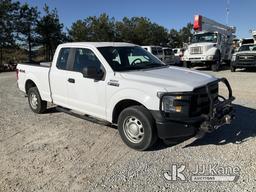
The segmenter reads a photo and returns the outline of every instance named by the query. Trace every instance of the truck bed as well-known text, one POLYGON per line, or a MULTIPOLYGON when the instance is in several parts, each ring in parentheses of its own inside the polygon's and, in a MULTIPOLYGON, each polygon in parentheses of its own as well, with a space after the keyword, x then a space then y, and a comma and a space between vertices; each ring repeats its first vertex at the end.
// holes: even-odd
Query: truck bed
POLYGON ((26 83, 29 81, 31 81, 35 83, 38 88, 38 89, 43 100, 51 102, 50 90, 49 81, 49 76, 48 76, 50 68, 50 64, 42 64, 44 65, 30 63, 26 63, 24 64, 19 64, 17 65, 18 75, 18 85, 19 89, 25 93, 26 93, 26 83))

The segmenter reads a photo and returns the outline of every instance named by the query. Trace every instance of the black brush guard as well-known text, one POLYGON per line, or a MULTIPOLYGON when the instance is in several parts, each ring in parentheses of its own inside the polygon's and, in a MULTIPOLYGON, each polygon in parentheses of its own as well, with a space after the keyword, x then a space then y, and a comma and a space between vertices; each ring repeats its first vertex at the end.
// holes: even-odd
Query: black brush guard
POLYGON ((210 102, 209 107, 209 113, 207 114, 203 114, 199 116, 195 117, 176 117, 173 119, 172 117, 168 118, 165 117, 165 113, 162 109, 162 101, 163 97, 167 95, 172 96, 188 96, 195 95, 198 93, 184 92, 168 93, 161 95, 160 102, 160 111, 163 117, 167 120, 186 123, 187 124, 198 124, 199 122, 199 129, 204 131, 207 132, 211 132, 221 126, 225 124, 230 124, 232 119, 234 118, 234 110, 232 106, 232 101, 236 100, 235 99, 232 94, 232 90, 230 85, 227 79, 225 78, 221 78, 204 86, 210 102), (217 99, 212 96, 210 87, 215 84, 219 84, 220 82, 224 84, 227 88, 228 90, 228 98, 224 98, 224 97, 218 94, 217 99))
POLYGON ((225 124, 230 124, 232 119, 234 118, 234 110, 232 105, 232 101, 236 100, 235 99, 232 94, 232 90, 230 85, 226 78, 220 78, 215 82, 213 83, 217 83, 221 82, 225 84, 228 90, 228 97, 227 99, 220 95, 218 95, 218 97, 215 101, 212 94, 211 93, 209 88, 212 83, 206 85, 206 91, 208 95, 208 97, 210 101, 210 105, 209 114, 207 115, 203 115, 205 119, 205 121, 201 124, 200 129, 207 132, 211 132, 221 126, 225 124))

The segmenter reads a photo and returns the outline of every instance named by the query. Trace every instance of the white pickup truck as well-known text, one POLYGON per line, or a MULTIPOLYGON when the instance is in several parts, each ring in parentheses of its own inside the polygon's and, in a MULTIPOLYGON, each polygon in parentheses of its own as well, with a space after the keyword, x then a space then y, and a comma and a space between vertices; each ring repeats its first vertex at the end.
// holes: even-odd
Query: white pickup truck
POLYGON ((188 69, 168 66, 150 53, 139 46, 127 43, 102 43, 82 42, 80 43, 69 43, 59 45, 50 66, 45 65, 22 64, 18 64, 17 69, 17 74, 18 88, 28 96, 28 100, 31 110, 36 113, 42 113, 46 111, 48 102, 67 109, 100 119, 107 121, 114 125, 118 125, 118 130, 123 141, 132 148, 139 150, 145 150, 152 146, 158 138, 165 140, 195 135, 200 129, 209 132, 226 123, 230 123, 233 115, 233 110, 231 102, 234 100, 230 86, 226 79, 218 79, 212 76, 188 69), (218 94, 218 84, 223 82, 229 90, 229 95, 226 99, 218 94))

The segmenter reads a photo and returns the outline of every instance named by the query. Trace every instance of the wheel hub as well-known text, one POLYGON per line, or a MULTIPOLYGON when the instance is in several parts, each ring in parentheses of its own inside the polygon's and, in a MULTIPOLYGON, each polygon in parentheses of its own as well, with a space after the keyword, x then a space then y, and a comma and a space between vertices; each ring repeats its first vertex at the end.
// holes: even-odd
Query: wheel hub
POLYGON ((131 123, 128 128, 130 133, 134 135, 138 135, 139 133, 139 128, 135 123, 131 123))
POLYGON ((35 93, 32 93, 30 97, 30 103, 32 108, 35 109, 36 109, 38 105, 38 101, 37 97, 35 93))
POLYGON ((128 140, 132 142, 133 143, 138 143, 142 141, 144 137, 144 129, 142 124, 138 118, 134 117, 127 117, 124 122, 123 127, 124 133, 128 140))

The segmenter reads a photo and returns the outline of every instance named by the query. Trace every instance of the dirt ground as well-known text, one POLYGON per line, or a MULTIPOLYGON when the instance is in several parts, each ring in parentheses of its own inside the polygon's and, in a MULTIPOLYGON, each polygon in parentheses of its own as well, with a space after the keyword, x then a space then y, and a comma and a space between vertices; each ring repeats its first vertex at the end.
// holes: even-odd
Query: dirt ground
POLYGON ((210 134, 205 135, 202 139, 191 138, 174 146, 167 146, 160 142, 151 151, 139 152, 128 148, 121 140, 116 129, 89 122, 58 111, 54 108, 50 108, 45 114, 39 115, 33 113, 29 108, 26 97, 17 89, 15 73, 11 72, 5 73, 0 73, 0 191, 79 191, 190 191, 256 191, 256 112, 256 71, 239 71, 235 73, 225 70, 215 73, 200 69, 207 73, 211 73, 219 77, 225 77, 230 81, 235 98, 236 119, 231 125, 227 125, 210 134), (173 164, 178 165, 185 164, 189 169, 200 165, 212 165, 238 167, 240 176, 236 182, 192 182, 186 174, 186 181, 169 181, 165 179, 164 172, 171 172, 173 164))

